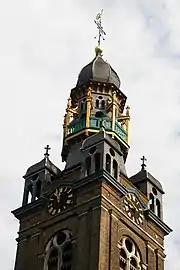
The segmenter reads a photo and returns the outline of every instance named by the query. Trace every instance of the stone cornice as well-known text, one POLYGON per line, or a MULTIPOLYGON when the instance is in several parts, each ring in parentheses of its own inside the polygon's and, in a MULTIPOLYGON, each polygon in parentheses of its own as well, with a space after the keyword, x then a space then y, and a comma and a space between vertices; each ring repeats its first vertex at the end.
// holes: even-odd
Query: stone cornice
POLYGON ((146 218, 152 220, 158 227, 162 229, 165 235, 168 235, 171 231, 172 233, 172 229, 159 218, 149 209, 145 209, 144 211, 146 218))

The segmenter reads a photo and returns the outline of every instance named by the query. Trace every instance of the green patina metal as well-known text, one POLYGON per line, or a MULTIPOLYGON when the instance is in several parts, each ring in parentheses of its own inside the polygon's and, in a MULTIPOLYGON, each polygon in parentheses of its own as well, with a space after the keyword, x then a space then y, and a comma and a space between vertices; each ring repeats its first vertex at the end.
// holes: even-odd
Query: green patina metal
POLYGON ((127 135, 126 131, 122 129, 120 125, 116 122, 115 123, 115 133, 121 138, 125 141, 126 141, 127 135))
POLYGON ((84 119, 79 119, 78 121, 69 125, 69 132, 70 134, 75 133, 85 128, 86 126, 86 120, 84 119))
MULTIPOLYGON (((84 117, 83 119, 79 119, 79 120, 69 125, 69 134, 72 134, 77 132, 85 128, 86 126, 86 121, 84 117)), ((127 142, 127 135, 126 131, 122 129, 120 125, 119 125, 117 121, 115 124, 114 132, 122 139, 126 142, 127 142)), ((91 117, 90 122, 90 128, 94 129, 98 129, 99 130, 101 126, 102 120, 102 118, 95 117, 91 117)), ((104 124, 105 129, 111 131, 112 129, 112 122, 108 120, 105 120, 103 124, 104 124)))

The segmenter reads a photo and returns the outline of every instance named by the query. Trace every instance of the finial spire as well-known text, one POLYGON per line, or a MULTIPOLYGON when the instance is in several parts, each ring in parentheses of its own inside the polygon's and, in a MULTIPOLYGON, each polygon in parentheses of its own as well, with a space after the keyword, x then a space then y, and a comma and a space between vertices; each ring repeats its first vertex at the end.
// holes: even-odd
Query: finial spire
POLYGON ((145 170, 146 165, 145 162, 146 161, 148 160, 144 157, 146 156, 142 156, 141 161, 142 159, 142 164, 141 165, 142 169, 140 170, 145 170))
MULTIPOLYGON (((96 23, 98 31, 98 46, 99 48, 101 43, 101 37, 104 41, 105 40, 104 36, 106 35, 105 31, 103 29, 101 20, 103 12, 103 8, 101 11, 102 12, 99 12, 96 16, 95 20, 93 21, 96 23)), ((96 39, 97 37, 97 36, 95 37, 96 39)))
POLYGON ((46 150, 45 155, 44 153, 45 158, 48 158, 49 156, 49 150, 51 149, 48 144, 44 149, 46 150))

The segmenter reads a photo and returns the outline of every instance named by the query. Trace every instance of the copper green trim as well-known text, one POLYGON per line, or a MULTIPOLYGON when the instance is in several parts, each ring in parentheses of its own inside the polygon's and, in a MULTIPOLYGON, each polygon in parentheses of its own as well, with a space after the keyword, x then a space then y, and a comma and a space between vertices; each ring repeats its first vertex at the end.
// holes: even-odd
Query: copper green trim
MULTIPOLYGON (((103 124, 105 128, 106 131, 111 131, 114 133, 122 140, 127 144, 127 132, 123 129, 122 128, 116 120, 115 125, 114 131, 112 128, 112 121, 108 120, 105 120, 103 124)), ((78 121, 71 123, 70 124, 68 128, 68 137, 70 137, 76 133, 78 132, 78 133, 86 128, 86 120, 84 117, 83 119, 79 119, 78 121)), ((102 118, 95 117, 91 117, 90 120, 90 129, 97 130, 97 133, 99 129, 100 129, 102 121, 102 118)))

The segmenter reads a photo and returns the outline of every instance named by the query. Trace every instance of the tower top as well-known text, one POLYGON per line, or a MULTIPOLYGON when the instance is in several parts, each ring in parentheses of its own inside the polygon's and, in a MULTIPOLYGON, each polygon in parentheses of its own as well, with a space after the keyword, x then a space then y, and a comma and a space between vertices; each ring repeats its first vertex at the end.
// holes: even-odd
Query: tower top
POLYGON ((103 30, 102 23, 101 19, 102 19, 103 10, 102 8, 101 12, 99 12, 96 16, 95 20, 93 21, 96 23, 98 31, 98 34, 95 38, 99 37, 98 38, 98 46, 95 48, 100 48, 101 43, 101 39, 105 40, 104 36, 106 35, 105 31, 103 30))

